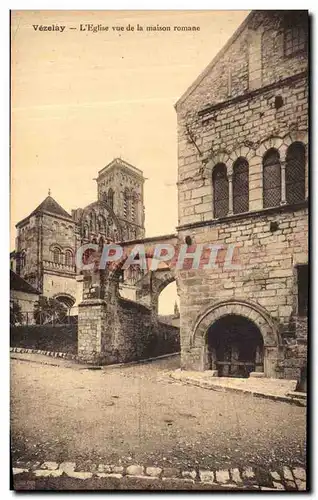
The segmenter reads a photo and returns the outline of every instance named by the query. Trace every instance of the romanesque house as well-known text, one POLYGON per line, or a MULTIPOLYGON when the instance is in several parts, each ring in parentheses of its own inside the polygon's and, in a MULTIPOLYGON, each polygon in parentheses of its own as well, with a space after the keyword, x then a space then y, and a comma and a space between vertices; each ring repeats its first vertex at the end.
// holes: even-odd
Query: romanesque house
POLYGON ((182 368, 190 370, 212 370, 219 375, 245 376, 249 375, 282 378, 298 378, 306 365, 307 339, 308 263, 308 13, 300 11, 253 11, 247 18, 216 57, 193 83, 176 104, 178 123, 178 145, 179 241, 195 245, 202 243, 235 246, 235 267, 226 267, 220 258, 214 269, 177 270, 178 289, 180 293, 182 368))

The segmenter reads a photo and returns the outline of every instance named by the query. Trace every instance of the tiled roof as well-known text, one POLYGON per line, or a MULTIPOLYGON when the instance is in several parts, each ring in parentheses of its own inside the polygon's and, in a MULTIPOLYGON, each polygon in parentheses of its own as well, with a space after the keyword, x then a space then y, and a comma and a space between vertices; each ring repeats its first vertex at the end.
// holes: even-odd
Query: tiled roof
POLYGON ((15 271, 10 270, 10 288, 11 290, 20 291, 28 293, 40 295, 40 292, 26 281, 20 276, 14 272, 15 271))

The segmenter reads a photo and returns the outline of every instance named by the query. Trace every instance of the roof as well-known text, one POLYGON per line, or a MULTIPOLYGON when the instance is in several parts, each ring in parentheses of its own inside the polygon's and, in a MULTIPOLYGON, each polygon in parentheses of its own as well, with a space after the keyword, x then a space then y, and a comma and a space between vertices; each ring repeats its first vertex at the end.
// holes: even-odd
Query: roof
POLYGON ((138 176, 143 177, 143 171, 135 167, 124 160, 120 158, 115 158, 108 164, 102 169, 98 172, 98 175, 102 175, 108 170, 116 166, 127 168, 138 176))
POLYGON ((58 215, 68 218, 72 218, 70 214, 63 209, 55 200, 49 194, 45 199, 32 213, 33 214, 37 212, 47 212, 58 215))
POLYGON ((175 108, 176 108, 187 99, 188 96, 192 94, 192 93, 199 85, 205 77, 209 74, 212 69, 228 50, 238 37, 241 34, 248 24, 253 16, 255 15, 255 11, 251 11, 248 15, 223 47, 217 54, 210 63, 200 74, 188 88, 175 104, 175 108))
POLYGON ((10 270, 10 290, 20 291, 23 292, 27 293, 40 295, 41 294, 37 289, 32 286, 20 276, 14 272, 15 271, 10 270))
POLYGON ((33 210, 29 216, 18 222, 17 226, 22 222, 23 222, 31 216, 37 213, 45 212, 65 218, 73 220, 71 215, 67 212, 57 203, 55 199, 48 195, 40 205, 34 210, 33 210))

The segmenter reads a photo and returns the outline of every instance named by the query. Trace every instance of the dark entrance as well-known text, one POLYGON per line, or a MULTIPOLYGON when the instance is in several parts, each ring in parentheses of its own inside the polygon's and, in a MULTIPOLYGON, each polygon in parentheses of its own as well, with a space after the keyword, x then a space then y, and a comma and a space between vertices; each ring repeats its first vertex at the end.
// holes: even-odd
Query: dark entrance
POLYGON ((209 364, 209 369, 218 370, 218 376, 235 377, 248 377, 251 372, 258 371, 263 372, 263 356, 264 346, 262 336, 257 326, 251 321, 242 316, 234 315, 230 315, 216 321, 208 330, 207 341, 209 364))

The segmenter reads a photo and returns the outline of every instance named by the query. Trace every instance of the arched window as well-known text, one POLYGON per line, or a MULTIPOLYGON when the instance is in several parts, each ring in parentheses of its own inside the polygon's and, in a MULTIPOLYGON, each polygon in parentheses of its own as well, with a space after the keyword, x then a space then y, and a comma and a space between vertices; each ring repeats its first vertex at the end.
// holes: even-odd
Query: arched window
POLYGON ((73 256, 71 250, 66 250, 65 253, 65 265, 68 266, 72 266, 73 264, 73 256))
POLYGON ((288 148, 286 156, 286 200, 288 204, 296 203, 305 200, 305 166, 306 156, 305 147, 303 143, 299 142, 293 142, 288 148))
POLYGON ((99 250, 102 251, 104 246, 104 239, 105 238, 101 237, 100 236, 98 244, 99 246, 99 250))
POLYGON ((123 201, 123 217, 127 219, 129 215, 129 191, 127 187, 124 192, 123 201))
POLYGON ((131 197, 131 220, 134 221, 136 220, 137 209, 137 205, 138 199, 137 195, 133 190, 131 197))
POLYGON ((53 253, 53 261, 56 263, 60 263, 61 261, 61 252, 59 248, 54 248, 53 253))
POLYGON ((229 195, 228 182, 226 168, 225 164, 218 164, 214 167, 212 176, 213 188, 214 212, 214 218, 218 218, 226 216, 228 214, 229 204, 229 195))
POLYGON ((108 204, 113 210, 114 200, 114 192, 112 188, 109 188, 108 193, 108 204))
POLYGON ((263 159, 263 207, 266 208, 272 207, 279 206, 281 201, 281 167, 279 153, 275 148, 271 148, 264 154, 263 159))
POLYGON ((242 158, 238 158, 235 162, 233 168, 233 210, 235 214, 246 212, 249 210, 249 178, 248 163, 246 159, 242 158))

